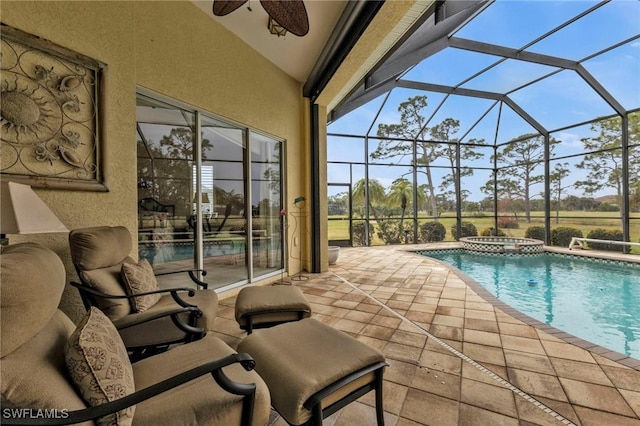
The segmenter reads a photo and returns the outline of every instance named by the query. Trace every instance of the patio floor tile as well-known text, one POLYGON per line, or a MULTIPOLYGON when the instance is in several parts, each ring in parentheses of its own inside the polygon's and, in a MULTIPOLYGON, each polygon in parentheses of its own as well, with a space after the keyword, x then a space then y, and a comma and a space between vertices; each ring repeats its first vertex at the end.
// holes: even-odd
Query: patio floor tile
POLYGON ((510 390, 504 387, 496 386, 468 379, 463 379, 461 389, 461 397, 460 401, 473 406, 479 407, 505 415, 512 417, 517 417, 517 412, 514 397, 514 393, 510 390))
POLYGON ((460 404, 460 411, 458 425, 461 426, 467 426, 486 425, 517 426, 520 424, 517 418, 510 417, 497 413, 466 404, 460 404))
POLYGON ((570 402, 576 405, 582 406, 599 410, 617 413, 628 416, 636 416, 618 390, 612 387, 599 385, 563 378, 559 378, 562 385, 565 390, 570 402))
MULTIPOLYGON (((406 251, 410 246, 341 249, 340 260, 325 274, 306 274, 306 278, 291 281, 302 290, 312 306, 313 316, 323 322, 344 331, 385 354, 388 362, 384 382, 385 421, 387 426, 456 425, 621 425, 640 426, 640 368, 630 359, 625 360, 626 366, 615 360, 624 358, 597 348, 592 352, 562 339, 571 336, 539 323, 532 328, 527 317, 503 305, 495 306, 477 293, 451 271, 429 259, 406 251)), ((374 394, 371 392, 324 420, 324 426, 375 425, 374 394)), ((214 334, 235 348, 245 335, 235 321, 233 310, 235 297, 221 298, 214 334)), ((271 426, 280 426, 286 423, 275 413, 271 426)))

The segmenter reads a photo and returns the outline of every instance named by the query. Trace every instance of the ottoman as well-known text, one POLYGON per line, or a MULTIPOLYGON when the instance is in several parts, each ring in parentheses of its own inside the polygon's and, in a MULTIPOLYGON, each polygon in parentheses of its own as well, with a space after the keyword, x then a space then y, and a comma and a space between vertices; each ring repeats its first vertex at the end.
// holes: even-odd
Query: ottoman
POLYGON ((248 352, 255 360, 255 370, 265 381, 270 393, 273 408, 291 425, 322 425, 322 420, 373 389, 376 394, 376 410, 378 426, 384 425, 382 391, 385 358, 381 353, 349 335, 324 324, 312 318, 308 318, 295 322, 287 323, 253 333, 242 340, 238 347, 238 352, 248 352))
POLYGON ((301 290, 295 286, 285 285, 278 285, 274 286, 252 287, 243 288, 238 294, 235 305, 235 317, 241 329, 246 330, 249 335, 254 329, 268 327, 286 322, 295 321, 309 317, 311 313, 311 307, 301 290))

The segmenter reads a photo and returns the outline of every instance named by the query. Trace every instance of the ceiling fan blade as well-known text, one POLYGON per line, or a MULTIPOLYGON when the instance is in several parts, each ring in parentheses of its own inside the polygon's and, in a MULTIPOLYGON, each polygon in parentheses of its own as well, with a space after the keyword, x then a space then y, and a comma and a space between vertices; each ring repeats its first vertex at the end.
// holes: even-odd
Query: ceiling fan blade
POLYGON ((249 0, 213 0, 213 14, 216 16, 224 16, 234 11, 239 8, 249 0))
POLYGON ((302 0, 260 0, 261 4, 271 18, 288 31, 298 36, 303 36, 307 34, 309 30, 309 23, 306 8, 302 0))

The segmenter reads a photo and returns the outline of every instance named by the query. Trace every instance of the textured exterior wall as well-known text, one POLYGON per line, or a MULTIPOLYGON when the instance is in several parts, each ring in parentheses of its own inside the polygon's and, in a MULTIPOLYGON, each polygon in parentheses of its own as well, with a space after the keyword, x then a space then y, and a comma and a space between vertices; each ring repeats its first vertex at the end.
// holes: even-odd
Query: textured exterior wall
MULTIPOLYGON (((136 86, 144 87, 286 140, 288 165, 287 186, 291 201, 300 194, 306 195, 305 177, 308 160, 305 153, 307 133, 304 129, 306 103, 301 94, 301 86, 214 21, 190 2, 49 1, 3 1, 0 5, 2 22, 108 64, 103 85, 104 137, 102 142, 105 146, 104 171, 109 189, 107 193, 57 190, 40 190, 36 191, 69 229, 100 225, 126 225, 135 236, 137 225, 136 131, 136 86)), ((66 233, 28 236, 10 236, 11 242, 32 241, 42 243, 57 252, 66 264, 68 281, 76 278, 71 262, 66 233)), ((63 297, 62 308, 75 320, 83 311, 75 289, 68 288, 63 297)), ((290 270, 295 273, 300 267, 298 260, 291 260, 290 270)))

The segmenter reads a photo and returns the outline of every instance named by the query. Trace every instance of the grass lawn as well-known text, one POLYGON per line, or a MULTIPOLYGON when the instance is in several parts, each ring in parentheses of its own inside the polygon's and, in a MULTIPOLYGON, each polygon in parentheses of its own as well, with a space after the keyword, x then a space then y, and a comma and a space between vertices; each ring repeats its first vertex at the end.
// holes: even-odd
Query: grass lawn
MULTIPOLYGON (((557 224, 555 214, 552 214, 551 224, 552 228, 561 226, 566 227, 572 227, 580 229, 585 237, 592 230, 598 228, 621 229, 621 223, 616 213, 561 211, 557 224)), ((328 233, 329 240, 349 240, 349 220, 344 216, 329 216, 328 233)), ((544 226, 544 212, 532 212, 530 224, 526 222, 522 214, 517 218, 518 228, 512 229, 502 229, 507 235, 515 237, 524 237, 526 230, 529 226, 544 226)), ((446 227, 446 234, 445 241, 454 241, 450 228, 456 224, 455 212, 444 212, 438 220, 446 227)), ((493 218, 488 216, 482 217, 468 217, 464 216, 463 221, 470 222, 475 225, 479 233, 486 228, 493 227, 493 218)), ((640 214, 636 213, 631 215, 631 242, 640 242, 640 214)), ((382 245, 385 243, 374 233, 372 245, 382 245)), ((631 252, 640 254, 640 248, 634 246, 631 252)), ((433 219, 419 219, 420 224, 433 219)))

